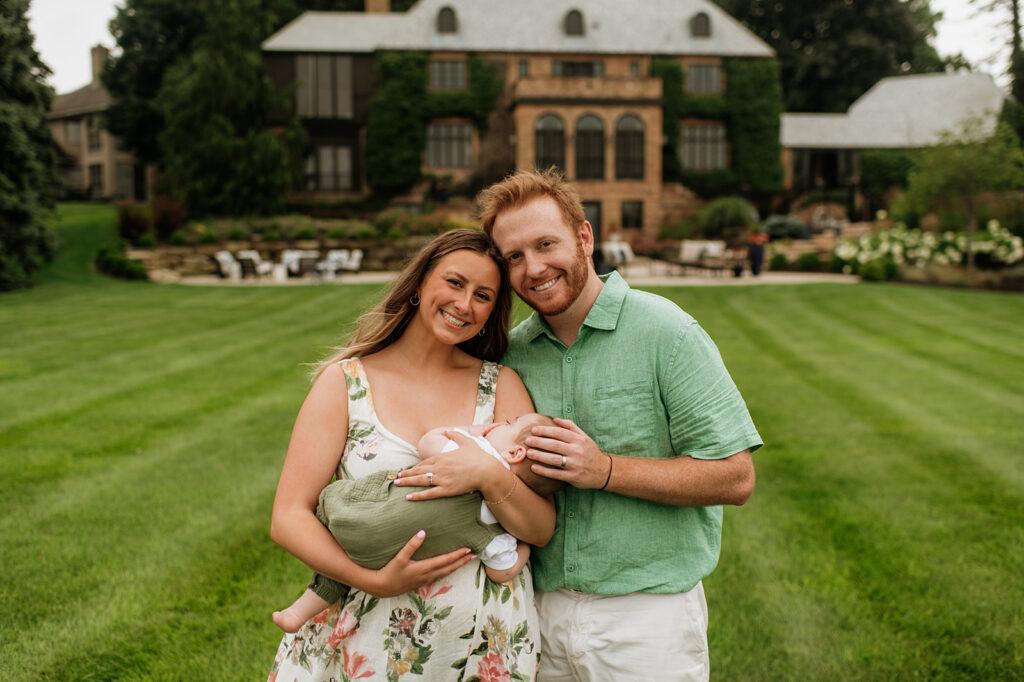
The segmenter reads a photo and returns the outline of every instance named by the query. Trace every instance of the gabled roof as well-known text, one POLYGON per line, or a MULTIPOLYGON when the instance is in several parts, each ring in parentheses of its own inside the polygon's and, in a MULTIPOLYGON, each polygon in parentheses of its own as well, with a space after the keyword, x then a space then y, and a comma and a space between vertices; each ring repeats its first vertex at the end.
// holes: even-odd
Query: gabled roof
POLYGON ((405 13, 307 12, 264 41, 263 50, 274 52, 332 52, 367 53, 382 49, 445 51, 698 55, 772 57, 774 50, 709 0, 642 0, 634 3, 621 0, 421 0, 405 13), (582 13, 585 28, 583 36, 567 36, 563 30, 565 14, 574 9, 582 13), (458 27, 457 33, 438 34, 436 19, 443 6, 455 11, 458 27), (702 11, 710 17, 711 36, 697 39, 690 32, 690 19, 702 11))
POLYGON ((846 114, 813 114, 785 113, 781 118, 782 146, 786 148, 850 149, 867 148, 914 148, 928 146, 938 142, 943 131, 957 131, 968 119, 979 118, 983 124, 980 133, 988 135, 993 130, 1006 95, 987 73, 937 73, 884 78, 853 103, 846 114))
POLYGON ((102 85, 94 82, 70 93, 55 96, 47 119, 55 119, 105 111, 111 103, 110 95, 102 85))

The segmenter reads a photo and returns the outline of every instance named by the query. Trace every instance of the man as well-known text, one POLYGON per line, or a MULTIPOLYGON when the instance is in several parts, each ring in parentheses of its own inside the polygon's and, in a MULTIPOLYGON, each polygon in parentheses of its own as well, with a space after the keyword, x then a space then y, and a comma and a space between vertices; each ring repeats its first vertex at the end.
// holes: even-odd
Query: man
POLYGON ((520 172, 483 191, 480 198, 482 223, 508 261, 512 287, 536 312, 514 330, 504 363, 519 372, 539 412, 559 418, 554 427, 536 427, 527 443, 535 472, 570 484, 557 495, 557 531, 548 546, 536 549, 533 566, 543 643, 539 680, 707 680, 709 676, 706 605, 701 580, 713 570, 719 556, 722 504, 742 505, 752 493, 755 479, 751 453, 762 444, 744 403, 709 337, 691 317, 665 298, 630 289, 616 272, 599 278, 590 259, 596 245, 578 196, 558 173, 520 172))

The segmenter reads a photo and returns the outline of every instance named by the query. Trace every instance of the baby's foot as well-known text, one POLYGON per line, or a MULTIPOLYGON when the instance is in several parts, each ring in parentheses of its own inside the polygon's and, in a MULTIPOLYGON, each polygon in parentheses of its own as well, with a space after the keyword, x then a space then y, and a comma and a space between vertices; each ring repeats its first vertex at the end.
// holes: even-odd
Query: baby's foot
POLYGON ((298 615, 292 612, 291 607, 281 611, 277 611, 272 614, 272 618, 275 624, 286 633, 294 633, 304 624, 305 620, 298 615))

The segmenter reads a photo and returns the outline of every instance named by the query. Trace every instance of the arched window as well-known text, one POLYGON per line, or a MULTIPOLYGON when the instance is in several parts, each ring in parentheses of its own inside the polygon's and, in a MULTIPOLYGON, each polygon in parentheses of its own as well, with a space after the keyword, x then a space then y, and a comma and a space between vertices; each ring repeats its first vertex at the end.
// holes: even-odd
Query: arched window
POLYGON ((580 36, 584 35, 584 25, 582 15, 580 11, 573 9, 568 12, 565 16, 564 23, 564 30, 566 35, 576 36, 580 36))
POLYGON ((445 6, 440 9, 437 16, 437 29, 438 33, 456 33, 458 28, 456 15, 454 10, 450 7, 445 6))
POLYGON ((628 114, 621 117, 616 125, 616 179, 642 179, 644 175, 644 136, 645 126, 641 119, 634 115, 628 114))
POLYGON ((690 19, 690 32, 693 37, 711 37, 711 24, 709 15, 704 12, 699 12, 690 19))
POLYGON ((581 117, 577 122, 575 139, 576 151, 576 179, 604 179, 604 125, 601 119, 594 115, 589 114, 581 117))
POLYGON ((538 119, 535 125, 535 167, 539 169, 546 169, 552 165, 564 170, 565 164, 565 140, 564 125, 562 119, 554 114, 545 114, 538 119))

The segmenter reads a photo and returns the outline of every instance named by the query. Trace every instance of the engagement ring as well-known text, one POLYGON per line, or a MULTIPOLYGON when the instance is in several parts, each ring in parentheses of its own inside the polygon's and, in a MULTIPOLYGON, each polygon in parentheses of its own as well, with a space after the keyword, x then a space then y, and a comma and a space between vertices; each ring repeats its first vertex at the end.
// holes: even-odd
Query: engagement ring
POLYGON ((433 473, 429 471, 426 475, 428 479, 428 486, 433 486, 433 473))

